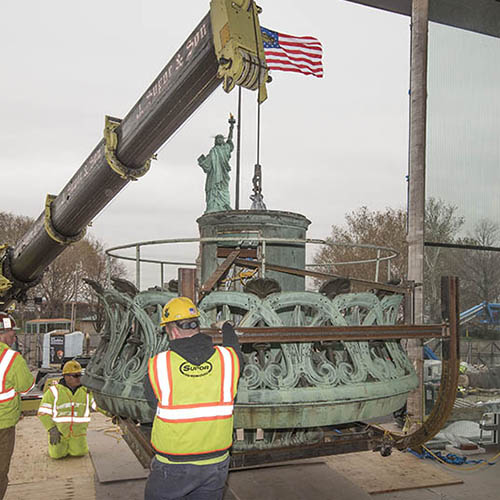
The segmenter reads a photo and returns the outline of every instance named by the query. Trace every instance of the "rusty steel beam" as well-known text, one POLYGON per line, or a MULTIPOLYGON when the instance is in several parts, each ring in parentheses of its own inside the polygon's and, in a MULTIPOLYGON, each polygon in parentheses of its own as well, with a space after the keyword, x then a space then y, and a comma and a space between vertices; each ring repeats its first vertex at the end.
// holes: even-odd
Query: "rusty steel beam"
POLYGON ((447 338, 443 341, 442 352, 442 370, 438 396, 430 414, 422 425, 412 433, 405 436, 394 434, 392 436, 398 448, 403 449, 409 448, 420 449, 421 445, 433 438, 445 424, 452 411, 456 396, 458 384, 460 356, 459 335, 459 282, 457 277, 441 277, 441 293, 442 317, 449 325, 447 338))
POLYGON ((189 298, 196 303, 198 299, 197 298, 196 275, 196 269, 188 268, 178 268, 178 288, 180 296, 184 296, 189 298))
MULTIPOLYGON (((347 326, 321 326, 313 327, 299 326, 267 327, 235 328, 240 343, 271 342, 303 342, 326 341, 357 341, 380 340, 396 340, 404 338, 421 338, 448 337, 448 327, 444 324, 418 325, 402 325, 347 326)), ((222 336, 219 329, 201 329, 202 333, 210 335, 215 343, 222 343, 222 336)))
POLYGON ((325 436, 322 441, 315 444, 309 444, 293 445, 280 448, 275 448, 251 450, 231 453, 230 470, 242 470, 267 464, 294 460, 357 452, 373 450, 379 444, 384 433, 379 430, 359 423, 347 428, 343 428, 341 434, 336 434, 334 430, 325 428, 325 436))
POLYGON ((147 434, 144 431, 144 427, 136 424, 135 422, 128 418, 114 417, 118 419, 118 424, 122 432, 123 438, 144 468, 149 468, 150 464, 155 452, 150 443, 150 427, 147 434))

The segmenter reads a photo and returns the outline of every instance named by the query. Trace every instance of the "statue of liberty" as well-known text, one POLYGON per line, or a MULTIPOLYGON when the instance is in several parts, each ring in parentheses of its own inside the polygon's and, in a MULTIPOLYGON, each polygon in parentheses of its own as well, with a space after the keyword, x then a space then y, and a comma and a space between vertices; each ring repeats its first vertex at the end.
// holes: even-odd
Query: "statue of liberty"
POLYGON ((229 162, 234 146, 232 141, 233 131, 235 120, 231 114, 228 121, 229 123, 229 133, 226 141, 223 135, 219 134, 215 136, 215 142, 207 156, 202 154, 198 159, 198 164, 207 175, 205 184, 206 202, 206 209, 205 213, 221 211, 231 210, 229 190, 229 184, 230 178, 228 173, 231 169, 229 162))

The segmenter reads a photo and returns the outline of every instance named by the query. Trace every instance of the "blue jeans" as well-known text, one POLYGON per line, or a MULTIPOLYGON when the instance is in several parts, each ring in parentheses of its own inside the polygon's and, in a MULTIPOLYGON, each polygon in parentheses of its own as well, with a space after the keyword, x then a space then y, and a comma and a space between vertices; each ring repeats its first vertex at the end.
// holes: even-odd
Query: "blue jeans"
POLYGON ((229 457, 222 462, 208 465, 176 464, 168 464, 159 461, 154 457, 151 466, 151 473, 147 481, 145 491, 145 500, 222 500, 229 467, 229 457))

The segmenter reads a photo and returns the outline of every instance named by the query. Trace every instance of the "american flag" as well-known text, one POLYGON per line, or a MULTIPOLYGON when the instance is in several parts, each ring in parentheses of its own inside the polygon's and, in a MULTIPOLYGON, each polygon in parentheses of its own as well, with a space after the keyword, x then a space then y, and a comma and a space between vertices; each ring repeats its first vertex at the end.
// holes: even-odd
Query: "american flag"
POLYGON ((276 70, 297 72, 318 77, 323 77, 322 56, 322 47, 319 40, 311 36, 299 37, 276 32, 263 27, 261 27, 264 48, 267 64, 270 70, 276 70))

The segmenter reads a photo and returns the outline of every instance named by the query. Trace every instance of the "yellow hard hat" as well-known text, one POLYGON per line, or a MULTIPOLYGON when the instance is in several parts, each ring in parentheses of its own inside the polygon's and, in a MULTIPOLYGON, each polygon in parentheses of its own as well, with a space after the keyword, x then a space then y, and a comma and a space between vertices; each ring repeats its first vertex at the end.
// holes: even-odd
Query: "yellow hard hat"
POLYGON ((200 316, 197 308, 193 302, 188 297, 177 297, 170 300, 163 308, 160 326, 164 326, 168 323, 188 319, 196 318, 200 316))
POLYGON ((63 368, 63 375, 75 374, 80 373, 82 372, 82 368, 79 362, 78 362, 74 360, 69 360, 71 361, 66 362, 63 368))

